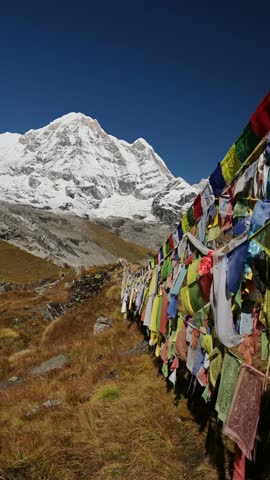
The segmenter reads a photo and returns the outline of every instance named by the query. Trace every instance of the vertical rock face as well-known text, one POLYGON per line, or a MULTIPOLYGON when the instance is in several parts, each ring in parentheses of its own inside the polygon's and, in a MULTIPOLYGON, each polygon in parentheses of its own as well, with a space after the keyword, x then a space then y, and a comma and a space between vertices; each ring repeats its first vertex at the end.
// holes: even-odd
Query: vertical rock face
POLYGON ((158 218, 170 222, 175 214, 168 214, 171 204, 175 211, 191 198, 195 190, 182 179, 175 179, 163 161, 146 141, 140 138, 131 144, 107 134, 101 127, 97 121, 80 113, 70 113, 37 130, 31 130, 22 135, 15 133, 0 134, 0 199, 13 203, 20 203, 55 211, 69 212, 76 215, 100 218, 114 217, 133 218, 137 214, 147 221, 154 221, 158 218), (175 188, 176 197, 172 192, 175 188))

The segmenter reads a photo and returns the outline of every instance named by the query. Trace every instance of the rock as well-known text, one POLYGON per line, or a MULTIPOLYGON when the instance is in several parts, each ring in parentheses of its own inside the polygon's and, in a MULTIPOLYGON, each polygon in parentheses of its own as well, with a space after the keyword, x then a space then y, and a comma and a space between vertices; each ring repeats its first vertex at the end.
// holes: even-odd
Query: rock
POLYGON ((61 316, 65 313, 65 309, 63 304, 56 302, 50 302, 44 310, 43 310, 45 318, 49 321, 52 321, 57 318, 61 316))
POLYGON ((171 232, 171 227, 160 222, 157 223, 151 222, 150 223, 142 220, 136 220, 125 219, 124 223, 120 227, 117 217, 108 217, 100 222, 97 218, 96 223, 113 232, 118 234, 123 239, 133 243, 137 243, 147 248, 151 249, 156 249, 160 248, 160 245, 164 242, 164 238, 168 238, 168 237, 171 232))
POLYGON ((39 295, 42 295, 50 289, 54 287, 59 281, 60 280, 56 280, 56 281, 48 283, 47 283, 36 288, 35 289, 34 291, 39 295))
POLYGON ((148 353, 149 349, 149 345, 147 341, 145 340, 144 340, 126 352, 122 353, 122 356, 129 356, 136 355, 144 353, 148 353))
POLYGON ((101 289, 104 284, 104 282, 107 277, 106 272, 101 274, 92 274, 84 275, 80 278, 73 282, 69 290, 68 306, 72 306, 75 303, 82 303, 90 297, 94 295, 101 289))
POLYGON ((34 415, 40 411, 40 406, 36 406, 38 407, 34 407, 29 410, 26 414, 26 417, 29 418, 30 418, 34 415))
POLYGON ((50 399, 42 403, 42 406, 45 408, 50 408, 54 406, 57 406, 62 404, 62 401, 57 399, 50 399))
POLYGON ((34 415, 41 411, 42 407, 46 408, 47 409, 52 407, 61 405, 63 403, 61 400, 57 399, 50 399, 48 400, 43 402, 43 403, 32 408, 26 413, 26 417, 30 418, 34 415))
POLYGON ((19 318, 15 318, 13 321, 14 325, 17 325, 23 322, 23 320, 19 318))
POLYGON ((93 332, 94 336, 95 336, 101 333, 106 329, 111 327, 112 323, 112 320, 104 317, 102 316, 100 316, 96 321, 95 325, 94 323, 93 332))
POLYGON ((181 417, 176 417, 175 420, 179 423, 187 422, 188 421, 192 421, 192 417, 186 416, 179 416, 181 417))
POLYGON ((107 379, 115 379, 119 377, 119 374, 117 370, 113 370, 110 372, 104 377, 107 379))
POLYGON ((123 267, 126 265, 127 261, 125 258, 118 258, 118 263, 123 267))
POLYGON ((3 282, 1 282, 0 285, 0 293, 4 293, 10 291, 16 290, 17 289, 16 287, 18 286, 9 283, 3 282))
POLYGON ((37 178, 33 176, 30 176, 28 180, 29 186, 33 189, 34 189, 38 188, 41 183, 41 181, 37 178))
POLYGON ((34 367, 29 373, 29 375, 33 376, 42 375, 46 374, 52 371, 57 369, 61 369, 68 365, 69 361, 64 354, 60 354, 44 362, 38 366, 34 367))
POLYGON ((0 382, 0 391, 6 390, 7 389, 11 387, 22 383, 22 379, 21 379, 17 377, 11 377, 10 379, 0 382))
POLYGON ((95 356, 95 361, 98 361, 96 362, 101 361, 102 361, 104 357, 104 356, 100 354, 95 356))

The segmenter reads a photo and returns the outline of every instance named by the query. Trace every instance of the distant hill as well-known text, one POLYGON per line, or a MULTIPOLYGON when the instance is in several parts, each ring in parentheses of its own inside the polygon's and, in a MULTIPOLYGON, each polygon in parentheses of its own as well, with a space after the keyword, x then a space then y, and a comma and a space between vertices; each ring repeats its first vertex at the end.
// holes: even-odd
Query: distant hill
MULTIPOLYGON (((146 260, 152 254, 157 242, 161 240, 165 230, 157 225, 148 225, 145 233, 142 228, 140 222, 126 222, 108 221, 101 226, 80 217, 68 215, 63 216, 25 206, 2 203, 0 205, 0 238, 28 252, 61 266, 66 264, 72 267, 88 266, 112 263, 116 261, 120 256, 132 261, 146 260), (155 241, 146 241, 147 237, 151 238, 152 233, 155 237, 155 241), (136 240, 146 246, 135 244, 136 240)), ((24 269, 24 263, 18 258, 7 254, 14 251, 6 246, 7 255, 4 259, 0 268, 7 269, 13 268, 24 269)), ((25 262, 27 267, 27 256, 24 256, 25 262)))

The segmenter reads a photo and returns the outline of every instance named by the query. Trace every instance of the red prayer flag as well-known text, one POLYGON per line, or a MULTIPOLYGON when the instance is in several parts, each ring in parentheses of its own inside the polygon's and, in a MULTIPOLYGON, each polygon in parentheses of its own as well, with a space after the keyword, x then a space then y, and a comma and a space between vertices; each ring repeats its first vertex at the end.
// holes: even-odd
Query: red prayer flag
POLYGON ((268 132, 270 129, 270 90, 268 93, 262 101, 254 113, 251 117, 250 122, 251 120, 252 127, 257 136, 258 136, 262 139, 268 132))
POLYGON ((233 480, 245 480, 245 456, 236 444, 236 450, 234 464, 233 480))
POLYGON ((174 249, 174 244, 173 235, 172 233, 169 237, 168 242, 170 251, 174 249))
POLYGON ((265 376, 259 371, 248 365, 243 364, 241 368, 234 394, 223 431, 227 435, 236 442, 238 446, 245 456, 250 460, 252 460, 252 451, 254 447, 255 438, 259 419, 260 407, 262 394, 263 384, 265 376))
POLYGON ((203 214, 201 200, 201 195, 199 194, 194 201, 194 217, 196 222, 198 222, 202 215, 203 214))

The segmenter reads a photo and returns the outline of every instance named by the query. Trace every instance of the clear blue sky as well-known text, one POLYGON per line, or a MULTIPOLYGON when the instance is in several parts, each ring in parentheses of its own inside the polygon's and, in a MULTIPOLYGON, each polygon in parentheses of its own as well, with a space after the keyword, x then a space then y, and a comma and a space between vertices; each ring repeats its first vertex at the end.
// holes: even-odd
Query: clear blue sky
POLYGON ((238 136, 270 86, 269 26, 270 2, 244 2, 196 2, 176 0, 142 0, 56 1, 25 1, 1 2, 0 37, 0 85, 1 99, 0 132, 9 131, 22 133, 31 128, 38 128, 69 111, 79 111, 97 119, 106 131, 129 142, 143 136, 155 148, 176 176, 182 176, 191 183, 209 175, 238 136))

